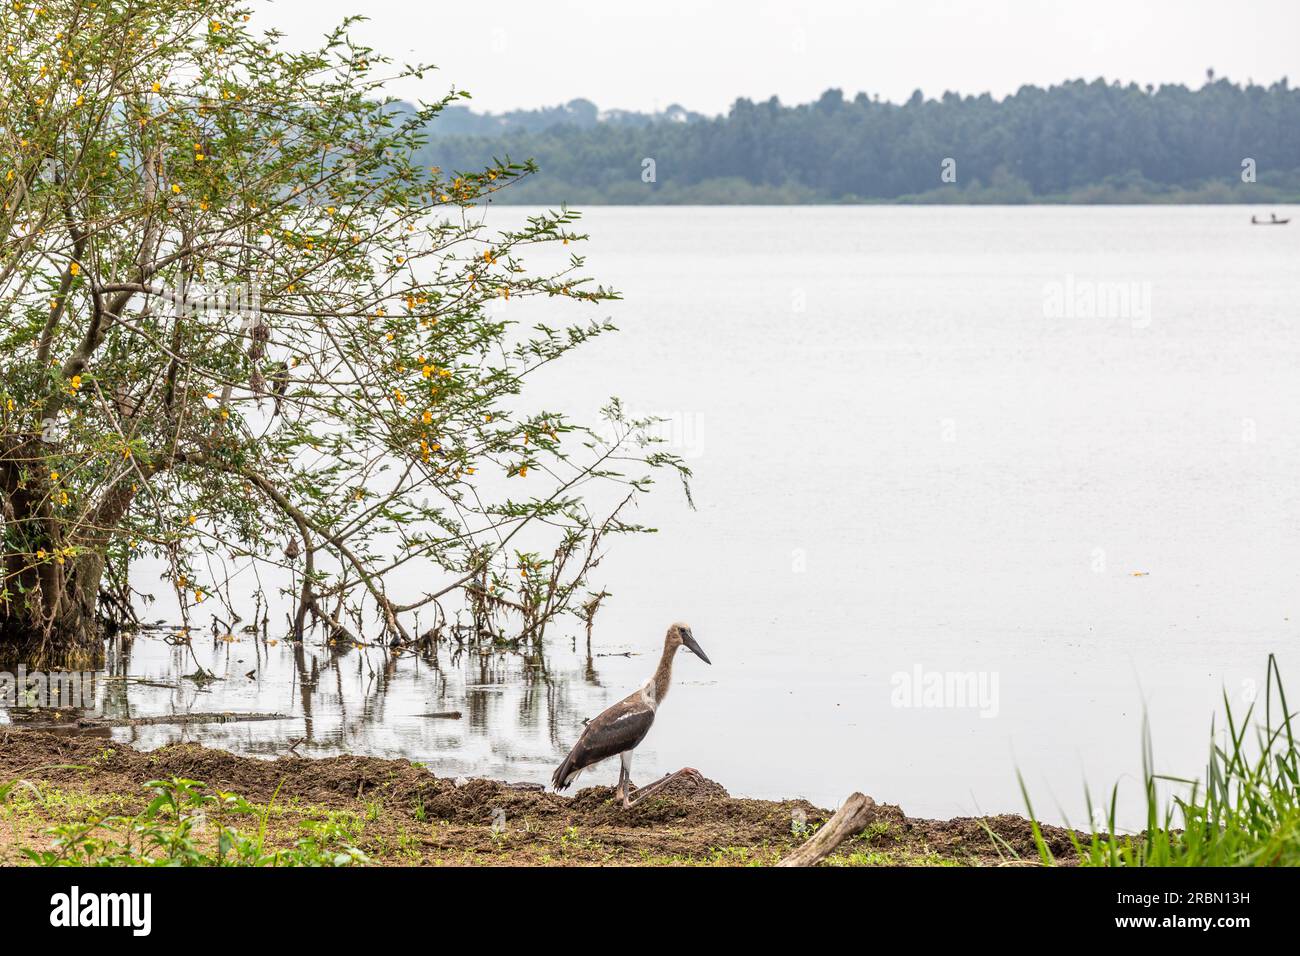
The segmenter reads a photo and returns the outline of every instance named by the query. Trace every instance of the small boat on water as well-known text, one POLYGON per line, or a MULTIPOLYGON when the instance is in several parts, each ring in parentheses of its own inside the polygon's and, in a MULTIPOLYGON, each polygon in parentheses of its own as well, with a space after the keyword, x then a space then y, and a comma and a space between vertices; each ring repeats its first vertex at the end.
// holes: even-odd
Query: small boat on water
POLYGON ((1271 214, 1270 220, 1262 220, 1253 215, 1251 221, 1252 225, 1284 225, 1290 223, 1290 218, 1282 219, 1278 219, 1276 214, 1271 214))

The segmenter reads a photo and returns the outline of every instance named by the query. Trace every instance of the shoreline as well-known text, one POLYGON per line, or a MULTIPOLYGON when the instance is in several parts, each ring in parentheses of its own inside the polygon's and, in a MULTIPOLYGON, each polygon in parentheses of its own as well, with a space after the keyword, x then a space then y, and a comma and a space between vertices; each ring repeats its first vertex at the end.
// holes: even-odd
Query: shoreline
MULTIPOLYGON (((358 756, 255 758, 184 742, 145 752, 109 740, 6 727, 0 730, 0 787, 21 780, 0 803, 0 866, 27 864, 23 849, 50 850, 52 837, 45 828, 141 813, 154 795, 145 786, 154 779, 184 778, 205 783, 208 792, 236 793, 250 805, 255 816, 219 814, 220 824, 256 831, 264 819, 268 848, 287 848, 325 821, 339 826, 374 865, 713 865, 772 865, 799 846, 833 814, 802 799, 774 801, 731 797, 719 783, 680 781, 628 812, 612 801, 612 787, 587 787, 569 796, 527 785, 484 779, 440 778, 408 760, 358 756)), ((933 865, 956 866, 1039 865, 1030 820, 1014 815, 934 820, 908 817, 898 806, 879 805, 867 826, 827 858, 824 865, 859 866, 933 865)), ((1075 861, 1067 829, 1043 826, 1043 837, 1060 864, 1075 861)))

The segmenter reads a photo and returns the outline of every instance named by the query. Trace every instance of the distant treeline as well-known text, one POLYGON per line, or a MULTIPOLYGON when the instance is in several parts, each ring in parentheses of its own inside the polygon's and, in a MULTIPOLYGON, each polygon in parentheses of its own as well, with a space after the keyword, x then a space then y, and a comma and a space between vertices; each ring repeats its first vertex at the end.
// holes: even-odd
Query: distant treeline
POLYGON ((499 136, 509 133, 534 133, 557 126, 588 128, 600 124, 614 126, 643 126, 659 122, 693 122, 705 119, 704 115, 691 112, 676 104, 670 105, 666 110, 650 113, 622 110, 601 111, 592 101, 577 99, 558 106, 535 109, 520 109, 497 114, 472 112, 467 106, 449 105, 440 114, 437 122, 430 126, 429 132, 441 136, 499 136))
POLYGON ((429 140, 423 160, 449 170, 473 170, 495 158, 536 159, 540 173, 508 188, 499 201, 517 203, 1157 202, 1300 202, 1300 93, 1283 80, 1267 87, 1212 80, 1196 91, 1178 84, 1157 87, 1079 80, 1044 89, 1028 86, 1003 99, 950 93, 927 101, 919 91, 901 105, 860 94, 850 101, 834 88, 809 105, 784 106, 775 98, 760 103, 739 99, 726 116, 709 119, 675 107, 662 114, 601 114, 588 102, 501 117, 447 116, 447 128, 429 140))

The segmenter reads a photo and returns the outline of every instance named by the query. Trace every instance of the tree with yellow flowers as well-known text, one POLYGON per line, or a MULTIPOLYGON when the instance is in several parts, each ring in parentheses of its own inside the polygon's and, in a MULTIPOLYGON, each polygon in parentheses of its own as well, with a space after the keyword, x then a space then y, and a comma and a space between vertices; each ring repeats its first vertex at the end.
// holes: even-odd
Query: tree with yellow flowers
MULTIPOLYGON (((581 276, 582 258, 571 255, 560 272, 532 274, 523 259, 534 246, 583 240, 569 211, 535 216, 519 228, 491 233, 481 220, 482 202, 535 168, 506 161, 455 175, 412 164, 430 121, 461 92, 411 110, 384 97, 385 81, 425 69, 400 67, 350 40, 345 22, 313 52, 287 52, 230 0, 7 0, 0 25, 0 494, 3 535, 0 646, 93 650, 104 627, 132 621, 132 562, 160 563, 185 619, 232 601, 231 568, 277 569, 289 637, 382 635, 394 643, 436 638, 457 611, 498 637, 539 638, 548 621, 577 607, 606 535, 647 529, 622 521, 620 505, 647 488, 653 468, 688 472, 613 401, 600 428, 582 428, 558 414, 530 409, 525 377, 612 328, 602 320, 525 328, 509 320, 511 301, 543 296, 571 310, 617 297, 581 276)), ((248 609, 228 606, 226 621, 248 609)))

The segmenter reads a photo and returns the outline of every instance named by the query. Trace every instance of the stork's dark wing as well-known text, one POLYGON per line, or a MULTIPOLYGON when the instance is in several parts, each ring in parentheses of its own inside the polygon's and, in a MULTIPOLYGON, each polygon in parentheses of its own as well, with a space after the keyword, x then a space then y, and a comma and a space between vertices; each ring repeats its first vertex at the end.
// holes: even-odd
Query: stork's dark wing
POLYGON ((647 734, 654 720, 654 710, 643 701, 638 694, 614 704, 588 723, 579 739, 553 776, 553 785, 558 789, 564 789, 578 771, 637 746, 647 734))

